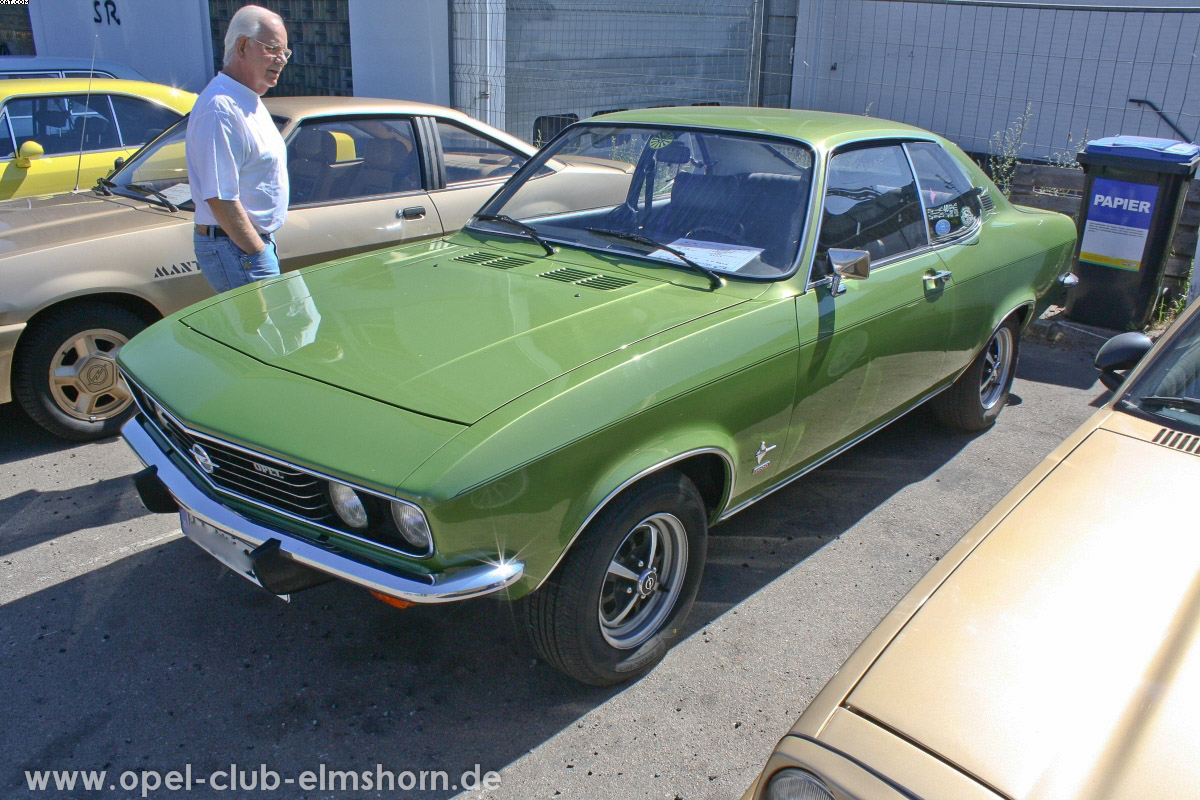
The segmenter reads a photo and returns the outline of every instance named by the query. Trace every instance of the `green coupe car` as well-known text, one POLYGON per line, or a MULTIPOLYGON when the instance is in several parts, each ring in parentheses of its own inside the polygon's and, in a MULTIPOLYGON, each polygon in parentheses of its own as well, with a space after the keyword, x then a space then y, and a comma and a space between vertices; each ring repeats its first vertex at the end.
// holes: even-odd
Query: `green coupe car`
POLYGON ((956 146, 924 130, 866 117, 767 109, 703 107, 620 112, 572 125, 541 150, 455 235, 319 264, 201 302, 152 326, 121 349, 118 360, 139 408, 122 433, 147 467, 135 479, 149 509, 180 514, 182 532, 230 568, 275 594, 288 594, 334 578, 360 585, 395 605, 450 602, 490 594, 518 601, 532 641, 544 660, 587 684, 614 684, 646 673, 681 634, 703 572, 708 529, 804 474, 927 400, 950 427, 975 432, 989 427, 1007 401, 1022 330, 1068 282, 1076 228, 1068 217, 1013 206, 956 146), (612 164, 625 181, 594 186, 533 180, 549 161, 565 158, 612 164))

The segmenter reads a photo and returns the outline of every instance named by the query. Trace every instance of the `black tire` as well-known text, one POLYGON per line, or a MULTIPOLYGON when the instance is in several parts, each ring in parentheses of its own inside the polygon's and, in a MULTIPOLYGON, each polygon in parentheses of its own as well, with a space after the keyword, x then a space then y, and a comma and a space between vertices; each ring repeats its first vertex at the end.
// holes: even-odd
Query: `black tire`
POLYGON ((131 395, 117 372, 114 359, 121 346, 145 327, 145 321, 126 309, 101 302, 86 302, 53 310, 35 322, 21 337, 14 360, 13 379, 14 394, 26 413, 39 425, 54 435, 71 440, 86 441, 115 435, 134 409, 131 395), (58 379, 51 373, 58 369, 58 379))
POLYGON ((668 470, 644 480, 616 498, 593 519, 547 582, 523 602, 526 627, 535 648, 544 661, 581 682, 602 687, 637 679, 656 665, 678 637, 696 596, 703 570, 707 543, 707 517, 701 497, 690 479, 675 470, 668 470), (638 563, 651 539, 659 543, 654 560, 638 563))
POLYGON ((933 411, 943 424, 955 430, 966 432, 978 432, 991 427, 1007 402, 1016 369, 1019 347, 1019 328, 1011 317, 997 329, 978 356, 961 376, 946 390, 933 399, 933 411))

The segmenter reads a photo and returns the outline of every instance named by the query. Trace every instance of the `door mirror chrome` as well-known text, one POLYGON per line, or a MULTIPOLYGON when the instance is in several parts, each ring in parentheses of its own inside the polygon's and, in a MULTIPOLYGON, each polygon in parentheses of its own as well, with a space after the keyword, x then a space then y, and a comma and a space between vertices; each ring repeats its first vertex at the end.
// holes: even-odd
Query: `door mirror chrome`
POLYGON ((32 140, 28 140, 21 145, 18 151, 18 156, 14 163, 15 166, 22 169, 26 169, 30 168, 32 159, 38 158, 44 155, 44 148, 39 144, 32 140))
POLYGON ((835 295, 842 293, 845 289, 841 285, 842 279, 863 280, 868 279, 870 272, 870 255, 868 251, 862 250, 841 249, 831 248, 826 252, 832 269, 830 284, 831 293, 835 295))
POLYGON ((1125 378, 1124 372, 1135 366, 1152 346, 1153 342, 1146 335, 1139 332, 1126 332, 1113 337, 1102 345, 1095 358, 1094 365, 1100 371, 1100 382, 1110 390, 1116 390, 1125 378))

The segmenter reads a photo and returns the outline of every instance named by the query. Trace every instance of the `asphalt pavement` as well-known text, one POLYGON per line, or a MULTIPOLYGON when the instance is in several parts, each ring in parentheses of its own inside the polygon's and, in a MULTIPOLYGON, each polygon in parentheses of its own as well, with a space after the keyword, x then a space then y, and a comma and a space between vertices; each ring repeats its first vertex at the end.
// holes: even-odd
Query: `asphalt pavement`
POLYGON ((13 405, 0 406, 0 679, 4 694, 0 742, 0 797, 155 797, 443 797, 492 781, 468 795, 501 798, 726 798, 739 796, 798 714, 877 621, 960 536, 1104 400, 1091 366, 1095 337, 1068 335, 1055 344, 1026 339, 1011 403, 992 430, 977 436, 950 435, 923 408, 713 530, 707 568, 686 637, 651 674, 630 686, 602 690, 575 684, 535 658, 505 604, 486 599, 445 607, 396 610, 345 584, 327 584, 282 602, 229 572, 179 534, 178 518, 145 512, 128 478, 140 464, 119 438, 85 445, 62 442, 42 433, 13 405), (81 790, 30 789, 28 777, 44 770, 104 770, 101 791, 81 790))

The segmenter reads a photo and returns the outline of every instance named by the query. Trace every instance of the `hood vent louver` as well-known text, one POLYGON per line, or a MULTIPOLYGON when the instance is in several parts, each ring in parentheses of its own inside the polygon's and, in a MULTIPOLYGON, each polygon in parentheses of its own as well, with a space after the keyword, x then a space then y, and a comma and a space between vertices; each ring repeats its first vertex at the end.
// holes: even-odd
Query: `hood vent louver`
POLYGON ((473 252, 458 257, 453 260, 500 269, 508 269, 532 263, 530 260, 507 256, 497 256, 483 252, 473 252))
POLYGON ((602 275, 601 275, 579 282, 578 285, 601 290, 615 290, 635 283, 632 280, 602 275))
POLYGON ((573 268, 562 268, 550 272, 542 273, 538 276, 562 282, 572 283, 590 278, 595 277, 595 273, 573 268))
POLYGON ((567 283, 572 283, 578 286, 592 289, 608 291, 617 289, 634 284, 634 280, 598 274, 575 268, 562 268, 554 271, 539 274, 540 277, 567 283))
POLYGON ((1185 434, 1169 428, 1162 428, 1152 441, 1155 443, 1194 455, 1200 455, 1200 436, 1185 434))

